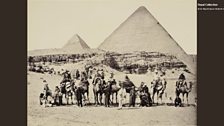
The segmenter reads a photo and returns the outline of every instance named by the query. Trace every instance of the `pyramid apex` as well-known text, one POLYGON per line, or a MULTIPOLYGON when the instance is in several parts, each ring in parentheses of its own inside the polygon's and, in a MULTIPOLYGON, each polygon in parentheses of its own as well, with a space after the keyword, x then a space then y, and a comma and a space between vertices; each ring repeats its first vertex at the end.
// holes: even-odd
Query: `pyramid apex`
POLYGON ((137 9, 146 9, 146 7, 145 6, 141 6, 137 9))
POLYGON ((135 11, 148 11, 146 7, 145 6, 141 6, 135 11))

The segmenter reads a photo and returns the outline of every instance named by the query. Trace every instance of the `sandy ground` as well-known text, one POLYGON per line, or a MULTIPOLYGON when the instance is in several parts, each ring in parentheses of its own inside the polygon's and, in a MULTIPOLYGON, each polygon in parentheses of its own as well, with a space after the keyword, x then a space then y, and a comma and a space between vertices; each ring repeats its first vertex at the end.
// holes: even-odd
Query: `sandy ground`
MULTIPOLYGON (((196 93, 196 84, 193 85, 193 88, 189 95, 189 100, 190 106, 182 107, 177 107, 164 105, 149 107, 138 107, 132 108, 126 107, 120 111, 115 107, 106 108, 102 106, 86 106, 81 108, 74 105, 63 106, 55 107, 49 107, 45 108, 39 105, 39 101, 38 97, 43 88, 42 78, 47 80, 49 84, 50 89, 53 90, 55 86, 59 84, 63 77, 56 75, 43 74, 28 72, 28 108, 28 125, 31 126, 105 126, 127 126, 137 126, 135 125, 144 126, 151 126, 155 125, 162 126, 191 126, 197 124, 196 119, 197 108, 191 105, 195 103, 196 93)), ((179 73, 177 72, 174 74, 168 73, 167 78, 168 83, 167 88, 163 97, 163 101, 166 103, 170 103, 169 97, 175 98, 175 84, 176 78, 179 73)), ((146 82, 148 86, 152 79, 151 73, 143 75, 128 75, 131 80, 133 81, 136 86, 139 86, 141 81, 146 82)), ((114 77, 118 80, 123 80, 125 74, 121 73, 117 73, 114 77)), ((92 86, 90 86, 90 102, 93 103, 93 97, 92 86)), ((195 81, 195 78, 191 77, 190 75, 186 75, 187 78, 192 81, 195 81)), ((136 99, 139 101, 139 98, 136 99)))

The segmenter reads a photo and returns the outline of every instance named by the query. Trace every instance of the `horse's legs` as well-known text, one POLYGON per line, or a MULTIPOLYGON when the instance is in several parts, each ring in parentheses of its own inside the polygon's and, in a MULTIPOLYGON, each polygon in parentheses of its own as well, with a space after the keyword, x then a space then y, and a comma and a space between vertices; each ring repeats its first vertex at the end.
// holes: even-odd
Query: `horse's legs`
POLYGON ((115 93, 116 99, 116 105, 118 103, 117 100, 117 92, 115 93))
POLYGON ((182 93, 182 100, 184 104, 184 93, 182 93))
POLYGON ((73 104, 73 94, 71 92, 71 104, 73 104))
POLYGON ((157 91, 156 95, 157 93, 157 106, 159 103, 158 104, 159 98, 159 92, 157 91))
POLYGON ((188 93, 186 93, 186 95, 187 105, 189 105, 188 102, 188 93))
POLYGON ((102 94, 100 92, 100 105, 102 105, 102 94))
POLYGON ((97 106, 99 104, 98 97, 98 93, 95 93, 95 102, 97 106))
POLYGON ((65 94, 66 99, 67 103, 67 106, 69 101, 69 96, 66 96, 69 94, 65 94))
POLYGON ((111 103, 113 104, 114 98, 114 93, 111 93, 112 97, 112 99, 111 103))
POLYGON ((153 89, 152 102, 153 103, 155 103, 154 98, 156 93, 155 89, 153 89))
POLYGON ((162 97, 162 95, 160 96, 161 100, 161 104, 163 104, 162 97))
POLYGON ((90 102, 89 99, 89 91, 87 89, 87 98, 88 102, 90 102))

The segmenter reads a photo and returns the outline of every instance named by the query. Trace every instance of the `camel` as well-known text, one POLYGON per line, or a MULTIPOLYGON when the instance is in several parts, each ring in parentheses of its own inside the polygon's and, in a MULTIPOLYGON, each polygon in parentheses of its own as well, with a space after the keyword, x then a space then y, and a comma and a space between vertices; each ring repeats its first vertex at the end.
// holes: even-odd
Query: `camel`
POLYGON ((191 82, 189 82, 189 87, 188 84, 186 81, 177 81, 176 84, 177 88, 176 89, 176 95, 178 98, 181 93, 182 95, 182 100, 184 104, 184 97, 186 93, 187 106, 188 104, 188 96, 192 89, 193 83, 191 82))
POLYGON ((165 88, 166 90, 166 86, 167 82, 164 80, 160 81, 162 80, 159 81, 155 81, 155 80, 151 82, 152 86, 151 85, 152 91, 152 103, 155 103, 154 100, 155 93, 157 96, 157 106, 158 104, 159 99, 161 99, 161 104, 162 102, 162 96, 164 92, 165 88))

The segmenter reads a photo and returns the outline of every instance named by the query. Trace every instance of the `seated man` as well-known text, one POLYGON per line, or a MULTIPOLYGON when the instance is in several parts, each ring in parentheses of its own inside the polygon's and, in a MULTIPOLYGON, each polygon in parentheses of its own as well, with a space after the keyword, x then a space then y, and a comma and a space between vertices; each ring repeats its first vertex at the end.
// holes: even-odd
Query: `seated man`
POLYGON ((140 88, 140 99, 141 101, 140 106, 147 106, 147 107, 152 105, 152 101, 150 95, 149 90, 147 86, 144 82, 142 82, 140 88))

